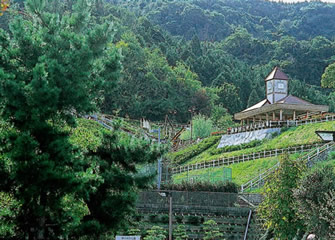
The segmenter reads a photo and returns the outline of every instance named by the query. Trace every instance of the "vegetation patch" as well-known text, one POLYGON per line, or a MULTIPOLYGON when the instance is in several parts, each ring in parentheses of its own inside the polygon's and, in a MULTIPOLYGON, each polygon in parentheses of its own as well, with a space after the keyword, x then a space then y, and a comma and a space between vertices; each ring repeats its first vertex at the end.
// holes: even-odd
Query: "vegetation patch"
POLYGON ((169 154, 168 157, 172 163, 176 164, 180 164, 184 163, 189 160, 193 157, 199 154, 214 145, 218 145, 220 138, 221 140, 221 136, 212 136, 203 140, 199 143, 192 145, 180 151, 172 153, 169 154))
POLYGON ((334 122, 325 122, 323 123, 319 123, 303 125, 298 127, 293 127, 288 129, 277 137, 269 140, 264 140, 263 143, 257 146, 253 147, 246 148, 241 150, 219 153, 219 149, 216 150, 213 148, 208 149, 197 156, 193 157, 190 161, 184 163, 186 164, 190 164, 213 160, 225 157, 239 156, 245 154, 251 154, 254 152, 264 151, 276 149, 285 148, 296 146, 305 145, 321 142, 321 140, 315 133, 316 130, 335 130, 335 126, 334 122))
POLYGON ((229 181, 223 182, 219 182, 219 181, 214 183, 209 181, 203 181, 192 183, 190 182, 184 181, 180 183, 178 183, 166 184, 161 187, 162 189, 180 191, 185 191, 194 192, 199 191, 218 192, 237 193, 238 191, 238 185, 234 183, 229 181))
MULTIPOLYGON (((250 161, 239 163, 229 165, 228 168, 231 168, 232 172, 232 182, 238 185, 244 184, 249 180, 259 175, 259 174, 275 165, 278 161, 278 157, 273 157, 271 158, 266 158, 250 161)), ((223 167, 210 168, 206 169, 194 170, 173 175, 173 182, 177 184, 188 181, 205 181, 218 184, 224 181, 224 168, 227 168, 227 166, 223 167)), ((303 154, 291 154, 289 159, 296 159, 303 154)))

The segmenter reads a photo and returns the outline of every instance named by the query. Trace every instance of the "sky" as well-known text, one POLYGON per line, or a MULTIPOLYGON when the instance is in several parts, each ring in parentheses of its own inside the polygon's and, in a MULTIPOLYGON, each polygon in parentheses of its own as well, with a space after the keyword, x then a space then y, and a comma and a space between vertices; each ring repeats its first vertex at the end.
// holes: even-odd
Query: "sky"
MULTIPOLYGON (((296 2, 303 2, 306 0, 271 0, 274 1, 289 2, 291 3, 296 2)), ((335 3, 335 0, 320 0, 323 2, 335 3)))

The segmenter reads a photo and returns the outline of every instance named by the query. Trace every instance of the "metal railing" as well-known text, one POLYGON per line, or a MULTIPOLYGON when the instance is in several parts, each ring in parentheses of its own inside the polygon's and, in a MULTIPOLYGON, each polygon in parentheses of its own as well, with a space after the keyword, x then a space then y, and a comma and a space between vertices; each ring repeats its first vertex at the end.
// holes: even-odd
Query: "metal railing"
MULTIPOLYGON (((278 163, 263 172, 259 175, 250 180, 244 184, 241 185, 241 192, 243 192, 247 189, 251 189, 257 187, 255 186, 259 187, 264 184, 265 180, 278 169, 279 165, 280 165, 278 161, 278 163)), ((311 151, 300 158, 298 160, 302 161, 306 160, 309 167, 313 165, 313 160, 318 157, 323 153, 335 147, 335 143, 334 142, 330 142, 325 144, 324 144, 311 151)))
POLYGON ((314 148, 322 145, 322 143, 314 143, 316 144, 305 145, 301 145, 293 147, 276 149, 272 150, 266 150, 252 153, 229 157, 224 157, 219 159, 197 163, 182 166, 178 166, 171 169, 172 174, 177 174, 194 170, 223 166, 232 164, 237 163, 259 159, 261 158, 276 157, 284 153, 291 153, 289 154, 297 153, 306 152, 314 148))
POLYGON ((293 127, 298 126, 315 123, 319 123, 331 121, 335 121, 335 115, 331 114, 321 118, 310 119, 298 120, 275 121, 264 121, 252 124, 237 127, 229 128, 227 129, 227 133, 228 135, 237 133, 254 131, 256 130, 272 128, 293 127))

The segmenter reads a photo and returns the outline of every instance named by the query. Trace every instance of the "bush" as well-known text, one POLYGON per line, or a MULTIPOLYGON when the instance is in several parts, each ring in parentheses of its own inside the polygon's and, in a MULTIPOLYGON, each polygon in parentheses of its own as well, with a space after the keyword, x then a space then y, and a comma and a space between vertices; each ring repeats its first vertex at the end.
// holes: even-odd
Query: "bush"
POLYGON ((333 165, 328 164, 323 166, 315 168, 302 178, 299 185, 294 193, 297 203, 299 214, 306 228, 314 233, 322 239, 334 239, 333 236, 327 235, 334 232, 335 228, 334 224, 335 202, 335 177, 333 165))
POLYGON ((222 239, 223 235, 220 231, 218 226, 216 222, 213 220, 209 220, 204 223, 204 227, 203 228, 205 232, 205 236, 204 239, 207 240, 222 239))
POLYGON ((202 115, 198 115, 194 117, 192 121, 193 131, 193 139, 202 138, 208 137, 214 129, 213 128, 213 123, 211 119, 209 119, 202 115))
POLYGON ((201 220, 200 217, 196 216, 191 216, 193 215, 187 217, 187 222, 190 224, 195 225, 199 225, 201 221, 199 220, 201 220))
POLYGON ((167 224, 168 222, 169 224, 169 215, 165 214, 166 215, 162 215, 160 219, 161 223, 167 224))
POLYGON ((166 232, 162 227, 158 226, 154 226, 149 230, 147 230, 147 236, 144 237, 144 240, 163 240, 165 239, 167 234, 166 233, 166 232))
POLYGON ((152 215, 149 215, 149 221, 152 223, 158 223, 159 222, 159 218, 158 215, 154 214, 150 214, 152 215))
POLYGON ((178 225, 176 229, 174 229, 173 234, 173 236, 175 240, 181 240, 188 239, 188 235, 187 235, 185 226, 183 225, 178 225))
POLYGON ((333 151, 329 153, 329 157, 328 160, 335 160, 335 151, 333 151))
POLYGON ((173 164, 180 164, 184 163, 189 160, 193 157, 197 155, 206 150, 212 146, 218 143, 221 137, 219 136, 212 136, 210 137, 205 139, 200 142, 200 143, 192 145, 189 147, 177 152, 169 154, 168 157, 173 164))
POLYGON ((211 155, 215 155, 223 153, 236 151, 259 146, 265 141, 261 140, 254 140, 250 142, 238 145, 226 146, 222 148, 210 150, 209 154, 211 155))
POLYGON ((183 216, 179 215, 176 215, 175 218, 177 223, 182 223, 183 219, 183 216))
POLYGON ((201 182, 197 182, 193 183, 189 182, 183 182, 179 184, 171 183, 167 184, 163 184, 161 187, 162 190, 166 190, 185 191, 202 191, 217 192, 234 193, 238 193, 239 187, 238 185, 234 183, 229 181, 225 182, 218 182, 214 183, 203 181, 201 182))

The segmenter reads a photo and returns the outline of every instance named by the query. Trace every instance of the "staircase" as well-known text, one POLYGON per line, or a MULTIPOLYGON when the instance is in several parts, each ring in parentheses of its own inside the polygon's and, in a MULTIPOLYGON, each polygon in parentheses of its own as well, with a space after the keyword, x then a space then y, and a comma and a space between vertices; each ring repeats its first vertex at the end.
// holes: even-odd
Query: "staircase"
MULTIPOLYGON (((306 161, 308 165, 306 166, 311 167, 322 158, 327 157, 327 153, 332 150, 335 146, 335 142, 330 142, 316 148, 300 158, 297 160, 306 161)), ((247 190, 250 189, 258 188, 264 185, 265 182, 268 177, 277 170, 279 166, 279 161, 277 164, 270 168, 266 170, 256 177, 241 185, 241 191, 242 193, 247 190)))

